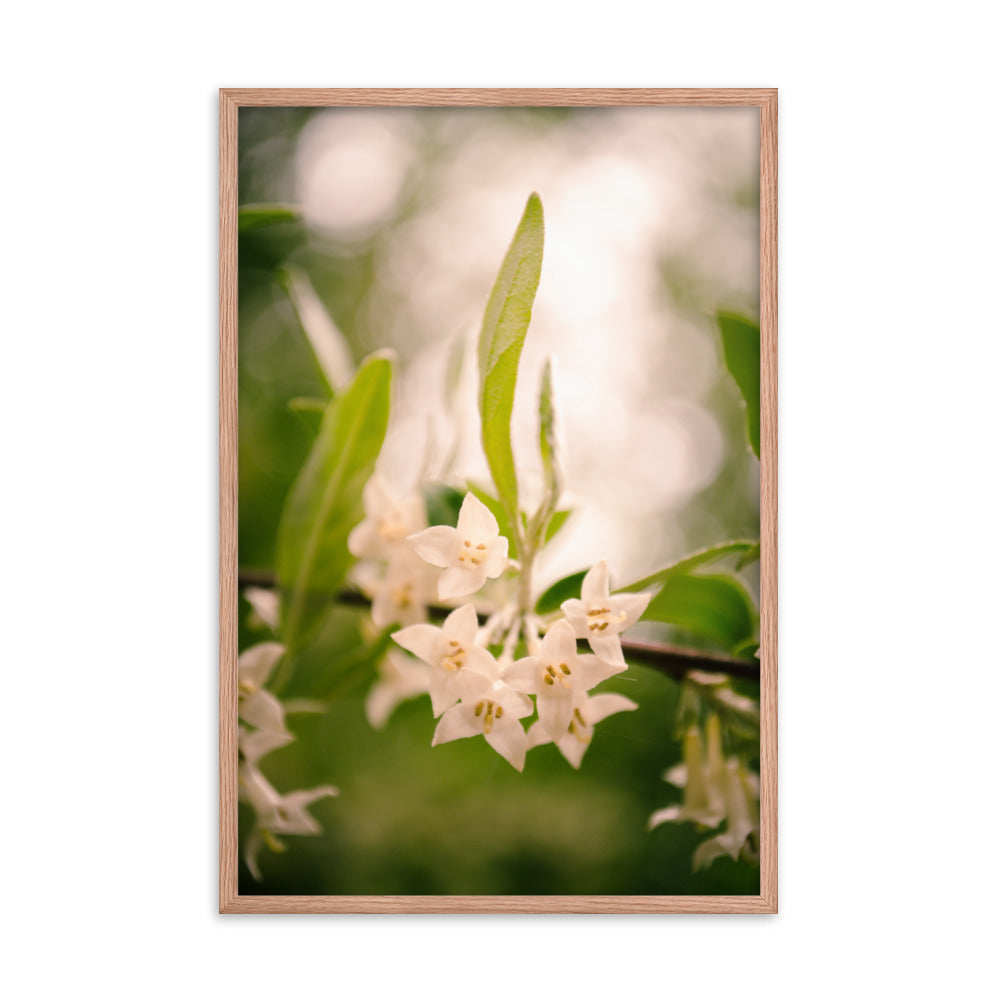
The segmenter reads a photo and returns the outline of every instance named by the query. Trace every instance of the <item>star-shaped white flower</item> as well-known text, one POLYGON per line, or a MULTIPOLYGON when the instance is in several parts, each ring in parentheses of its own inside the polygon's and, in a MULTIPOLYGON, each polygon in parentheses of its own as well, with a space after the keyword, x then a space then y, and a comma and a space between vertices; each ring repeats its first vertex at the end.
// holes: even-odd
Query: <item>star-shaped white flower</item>
POLYGON ((487 507, 471 493, 467 493, 461 507, 456 528, 442 525, 432 527, 408 537, 418 555, 428 563, 445 569, 438 580, 438 596, 442 601, 472 594, 479 590, 488 578, 496 578, 503 572, 507 564, 508 540, 500 535, 497 520, 487 507))
POLYGON ((489 651, 475 644, 478 622, 474 605, 466 604, 451 612, 440 627, 424 624, 413 625, 392 634, 392 639, 431 667, 428 689, 431 697, 433 714, 436 718, 456 703, 461 696, 460 677, 469 672, 480 674, 491 682, 499 678, 499 667, 489 651))
POLYGON ((251 607, 251 612, 248 618, 248 622, 254 629, 264 625, 273 632, 278 630, 280 618, 280 601, 276 591, 259 587, 246 587, 243 594, 251 607))
POLYGON ((427 521, 424 502, 420 496, 415 494, 399 500, 394 499, 382 481, 376 476, 372 476, 366 484, 362 494, 365 513, 365 519, 354 528, 348 538, 348 550, 358 558, 390 558, 395 550, 403 547, 408 536, 426 527, 427 521))
POLYGON ((706 725, 707 751, 698 727, 691 726, 685 735, 683 747, 683 763, 665 772, 664 780, 684 789, 683 802, 657 811, 649 818, 649 830, 666 822, 692 822, 702 827, 712 829, 718 826, 726 814, 726 765, 722 751, 720 722, 717 716, 711 714, 706 725))
POLYGON ((581 696, 602 681, 625 669, 625 665, 609 664, 590 654, 578 655, 574 628, 566 620, 560 620, 549 628, 542 640, 537 654, 520 659, 507 668, 502 676, 506 684, 526 694, 536 695, 539 721, 551 739, 557 740, 566 734, 577 702, 581 696))
POLYGON ((721 833, 707 840, 698 847, 693 856, 693 866, 696 870, 709 865, 718 857, 727 855, 735 861, 742 855, 749 860, 756 860, 759 848, 759 812, 753 782, 741 763, 735 759, 730 759, 726 766, 726 829, 721 833))
POLYGON ((378 666, 379 678, 369 691, 365 704, 366 716, 372 728, 379 729, 383 727, 397 706, 402 702, 429 692, 431 670, 427 664, 414 659, 401 651, 392 649, 388 651, 378 666))
POLYGON ((531 726, 527 734, 529 748, 553 742, 567 761, 577 770, 592 739, 594 726, 607 717, 618 712, 634 710, 638 707, 636 703, 619 694, 607 693, 593 696, 580 695, 574 705, 566 732, 554 741, 540 720, 531 726))
POLYGON ((307 790, 301 790, 282 795, 275 790, 255 764, 244 760, 238 771, 239 797, 250 805, 256 814, 255 829, 248 839, 244 855, 247 865, 256 880, 261 878, 256 856, 265 842, 274 850, 282 850, 282 845, 275 835, 314 835, 322 832, 322 826, 306 811, 309 805, 321 798, 338 794, 337 789, 329 785, 307 790))
POLYGON ((561 605, 564 615, 573 627, 577 637, 587 639, 594 653, 607 663, 625 666, 619 635, 638 621, 648 605, 652 594, 609 594, 609 577, 607 563, 602 560, 593 566, 583 579, 580 599, 569 599, 561 605))
POLYGON ((461 678, 462 700, 443 715, 435 731, 431 746, 459 739, 483 735, 489 744, 517 770, 522 772, 527 750, 527 736, 519 720, 532 714, 533 706, 528 697, 503 683, 472 672, 465 672, 461 678))
POLYGON ((427 604, 435 598, 435 573, 407 547, 394 553, 387 567, 383 568, 373 562, 362 562, 355 567, 354 577, 359 587, 372 601, 371 610, 372 620, 380 629, 393 625, 408 625, 427 620, 427 604))
POLYGON ((280 701, 263 687, 285 651, 281 644, 274 642, 264 642, 248 648, 239 656, 237 665, 238 713, 242 720, 258 729, 282 732, 286 730, 284 709, 280 701))

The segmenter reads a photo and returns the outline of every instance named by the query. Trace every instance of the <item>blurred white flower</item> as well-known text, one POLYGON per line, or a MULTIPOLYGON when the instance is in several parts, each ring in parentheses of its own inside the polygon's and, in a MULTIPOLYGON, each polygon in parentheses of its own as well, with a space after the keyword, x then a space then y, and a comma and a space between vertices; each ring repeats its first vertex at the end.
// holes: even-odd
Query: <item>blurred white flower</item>
POLYGON ((716 858, 727 855, 735 861, 743 856, 745 860, 758 861, 760 827, 757 801, 759 793, 755 791, 754 776, 750 775, 739 761, 730 758, 726 766, 726 789, 725 793, 726 829, 721 833, 707 840, 696 849, 693 858, 693 865, 696 870, 711 864, 716 858))
POLYGON ((431 697, 433 714, 436 718, 456 703, 461 696, 460 678, 468 672, 480 674, 491 682, 499 678, 499 667, 489 651, 475 644, 478 627, 478 619, 473 604, 466 604, 450 613, 440 628, 427 624, 416 624, 395 632, 392 637, 397 643, 431 667, 428 689, 431 697))
POLYGON ((413 659, 399 650, 389 650, 378 666, 378 679, 369 691, 365 704, 366 716, 370 725, 377 730, 384 726, 395 709, 402 702, 429 692, 431 669, 426 663, 413 659))
POLYGON ((587 573, 582 582, 581 599, 570 599, 562 603, 561 608, 577 637, 586 638, 595 654, 607 663, 625 666, 619 635, 634 624, 646 609, 651 598, 650 594, 623 594, 610 596, 608 566, 603 559, 587 573))
POLYGON ((244 853, 246 863, 255 880, 262 878, 256 857, 265 843, 274 851, 284 850, 276 835, 314 835, 322 832, 322 826, 306 811, 309 805, 321 798, 339 794, 333 786, 324 786, 309 790, 296 791, 283 795, 277 792, 254 763, 246 760, 239 766, 238 777, 239 797, 253 808, 256 815, 255 827, 247 841, 244 853))
POLYGON ((427 604, 435 597, 436 572, 432 570, 407 547, 394 553, 387 567, 371 562, 361 562, 354 568, 354 578, 360 588, 372 600, 371 615, 376 626, 383 628, 393 625, 409 625, 427 620, 427 604))
POLYGON ((639 706, 628 698, 618 694, 607 693, 593 696, 578 695, 565 733, 554 741, 540 719, 529 728, 527 735, 529 748, 553 742, 565 758, 574 768, 579 769, 584 755, 592 739, 594 726, 607 717, 618 712, 634 710, 639 706))
POLYGON ((508 667, 503 674, 503 680, 513 688, 526 694, 536 695, 539 723, 551 739, 558 740, 566 734, 581 696, 602 681, 625 669, 624 664, 608 664, 592 654, 578 655, 573 627, 566 620, 561 620, 550 627, 542 639, 537 654, 520 659, 508 667))
POLYGON ((683 789, 683 803, 655 811, 650 817, 648 827, 652 829, 666 822, 692 822, 702 827, 712 829, 718 826, 726 814, 726 766, 722 751, 720 722, 717 716, 710 715, 706 724, 707 750, 699 727, 693 726, 686 732, 683 745, 683 763, 667 771, 663 779, 683 789))
POLYGON ((238 712, 240 718, 257 729, 281 732, 286 730, 284 709, 280 701, 264 688, 277 663, 285 652, 283 645, 275 642, 264 642, 248 648, 239 656, 237 666, 238 712))
POLYGON ((264 756, 294 741, 294 736, 289 732, 264 729, 249 730, 241 725, 238 730, 238 748, 241 755, 249 764, 254 765, 264 756))
POLYGON ((488 578, 497 578, 507 566, 508 540, 500 535, 497 520, 487 507, 471 493, 467 493, 461 507, 456 528, 442 525, 432 527, 408 537, 418 555, 428 563, 445 569, 438 580, 438 596, 442 601, 471 594, 480 589, 488 578))
POLYGON ((532 714, 533 706, 528 697, 503 683, 472 672, 465 672, 461 678, 462 701, 443 714, 434 734, 432 746, 459 739, 483 735, 489 744, 518 771, 523 770, 527 748, 527 736, 519 720, 532 714))
POLYGON ((358 558, 391 558, 401 548, 406 548, 406 540, 408 536, 425 528, 427 524, 424 502, 419 495, 413 494, 400 500, 395 500, 378 476, 372 476, 365 485, 362 496, 366 518, 352 530, 348 538, 348 550, 358 558))
POLYGON ((257 628, 265 626, 273 631, 278 629, 280 618, 280 602, 277 591, 260 587, 246 587, 243 593, 245 598, 251 606, 251 613, 247 620, 251 626, 257 628))

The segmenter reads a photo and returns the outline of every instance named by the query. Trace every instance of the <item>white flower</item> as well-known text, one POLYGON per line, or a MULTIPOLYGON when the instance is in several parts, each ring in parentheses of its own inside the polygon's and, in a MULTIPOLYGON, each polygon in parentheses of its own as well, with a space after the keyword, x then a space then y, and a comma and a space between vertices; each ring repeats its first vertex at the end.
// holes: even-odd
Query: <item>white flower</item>
POLYGON ((508 685, 526 694, 536 695, 539 721, 551 739, 557 740, 566 734, 576 705, 581 695, 609 677, 625 669, 624 665, 606 664, 593 654, 578 655, 573 627, 564 619, 552 625, 542 639, 537 654, 518 660, 504 671, 503 678, 508 685))
POLYGON ((569 599, 561 605, 562 611, 574 629, 577 637, 586 638, 595 654, 608 663, 625 666, 619 634, 633 625, 646 609, 651 598, 650 594, 621 594, 610 597, 607 562, 601 560, 587 573, 582 582, 581 599, 569 599))
POLYGON ((386 570, 371 562, 358 563, 354 571, 354 577, 362 591, 372 600, 371 611, 372 619, 378 627, 383 628, 392 625, 408 625, 427 620, 427 605, 434 597, 435 573, 409 549, 399 549, 393 556, 386 570))
POLYGON ((413 625, 394 633, 392 638, 401 646, 431 666, 428 690, 431 696, 433 715, 437 717, 456 703, 461 696, 460 677, 468 672, 480 674, 492 681, 499 678, 499 668, 493 656, 485 649, 475 644, 478 622, 474 605, 466 604, 450 613, 440 628, 427 624, 413 625))
POLYGON ((248 617, 248 622, 254 627, 266 626, 272 631, 276 631, 278 627, 280 618, 280 601, 276 591, 259 587, 246 587, 243 593, 245 598, 251 606, 251 613, 248 617))
POLYGON ((281 644, 274 642, 263 642, 247 649, 238 657, 237 670, 238 698, 239 702, 238 713, 241 719, 258 729, 281 732, 286 730, 284 709, 280 701, 263 687, 285 651, 281 644))
POLYGON ((462 738, 484 735, 488 743, 518 771, 523 770, 527 748, 527 736, 519 720, 532 714, 533 706, 528 697, 503 683, 473 672, 465 672, 461 679, 462 701, 447 711, 438 724, 432 742, 432 746, 462 738))
POLYGON ((384 726, 395 709, 401 702, 428 692, 431 672, 427 664, 413 659, 399 650, 389 650, 378 666, 379 678, 368 693, 365 704, 366 716, 372 728, 379 729, 384 726))
POLYGON ((472 494, 467 492, 461 507, 456 528, 442 525, 431 527, 409 537, 418 555, 428 563, 445 569, 438 582, 438 596, 442 601, 472 594, 479 590, 488 578, 496 578, 504 571, 507 562, 508 540, 500 535, 497 520, 487 507, 472 494))
POLYGON ((579 769, 584 755, 592 739, 594 726, 607 717, 618 712, 635 710, 638 706, 633 701, 621 695, 608 693, 593 696, 581 695, 574 705, 566 732, 554 741, 540 719, 531 726, 527 734, 529 749, 553 741, 565 759, 575 768, 579 769))
POLYGON ((715 829, 726 815, 726 766, 722 751, 720 722, 717 716, 711 715, 706 725, 707 754, 699 727, 691 726, 685 735, 683 747, 683 763, 667 771, 663 779, 684 789, 683 803, 653 812, 649 820, 649 830, 666 822, 693 822, 704 828, 715 829))
POLYGON ((421 497, 415 494, 398 501, 393 499, 382 481, 376 476, 372 476, 364 487, 362 497, 366 518, 354 528, 348 538, 348 550, 358 558, 389 558, 395 550, 403 547, 408 536, 426 527, 427 523, 424 503, 421 497))
POLYGON ((280 850, 284 847, 275 835, 313 835, 322 832, 322 827, 306 810, 309 805, 320 798, 338 795, 337 789, 329 785, 309 790, 296 791, 283 796, 275 790, 255 764, 246 761, 240 765, 238 774, 239 796, 253 808, 256 814, 255 829, 247 841, 244 858, 251 873, 258 881, 261 877, 256 855, 264 842, 274 850, 280 850))
POLYGON ((720 856, 727 855, 735 861, 743 854, 747 860, 757 860, 759 847, 759 813, 753 778, 736 759, 730 759, 726 766, 726 830, 707 840, 696 849, 693 858, 693 865, 696 870, 709 865, 720 856))

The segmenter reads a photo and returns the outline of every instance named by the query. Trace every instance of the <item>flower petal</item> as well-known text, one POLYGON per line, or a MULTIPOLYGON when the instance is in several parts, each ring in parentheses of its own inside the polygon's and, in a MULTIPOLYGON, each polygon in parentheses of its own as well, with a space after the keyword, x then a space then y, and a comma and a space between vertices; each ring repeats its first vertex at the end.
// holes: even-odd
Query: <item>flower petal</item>
POLYGON ((528 749, 553 742, 551 738, 540 721, 537 721, 530 726, 527 732, 528 749))
POLYGON ((238 738, 239 749, 243 756, 250 764, 254 764, 262 757, 277 749, 294 741, 294 736, 286 730, 259 729, 252 732, 240 726, 238 738))
POLYGON ((574 629, 576 636, 582 638, 588 636, 586 606, 580 599, 572 598, 563 602, 561 608, 566 619, 574 629))
POLYGON ((429 684, 429 692, 431 699, 433 716, 437 718, 454 706, 458 702, 460 694, 457 684, 457 674, 448 672, 442 669, 437 669, 432 672, 429 684))
POLYGON ((457 521, 457 533, 463 540, 467 539, 479 542, 489 542, 498 537, 499 533, 498 522, 490 510, 477 498, 469 491, 463 501, 457 521))
POLYGON ((460 704, 452 708, 445 713, 438 724, 432 740, 432 746, 459 739, 471 737, 482 733, 482 722, 474 717, 472 707, 460 704))
POLYGON ((589 740, 582 740, 574 733, 568 733, 556 742, 558 749, 570 765, 576 769, 580 768, 583 757, 589 745, 589 740))
POLYGON ((576 655, 576 636, 572 625, 563 618, 550 627, 541 640, 540 658, 546 661, 557 662, 570 662, 576 655))
POLYGON ((438 595, 440 600, 448 600, 469 595, 481 589, 487 578, 485 565, 481 564, 478 568, 468 569, 453 567, 446 569, 439 579, 438 584, 438 595))
POLYGON ((240 654, 237 665, 238 677, 241 682, 248 682, 259 687, 266 683, 277 663, 285 652, 283 644, 274 642, 263 642, 250 647, 240 654))
POLYGON ((654 595, 646 593, 620 594, 609 597, 606 605, 617 615, 624 613, 626 617, 625 621, 618 625, 615 630, 622 632, 634 625, 645 611, 654 595))
POLYGON ((418 555, 427 562, 437 567, 447 567, 454 564, 458 541, 458 534, 453 527, 440 525, 431 527, 408 537, 418 555))
POLYGON ((402 647, 432 666, 438 666, 440 662, 440 644, 442 636, 442 630, 429 624, 415 624, 402 629, 392 634, 393 640, 402 647))
POLYGON ((557 741, 566 734, 573 712, 573 698, 571 689, 564 689, 557 685, 543 693, 538 695, 537 706, 539 720, 552 739, 557 741))
POLYGON ((470 645, 474 644, 478 627, 478 618, 473 604, 469 603, 461 606, 450 613, 443 623, 442 630, 449 638, 454 638, 464 645, 470 645))
POLYGON ((609 665, 621 668, 627 667, 623 654, 620 637, 615 633, 598 635, 593 633, 588 636, 588 641, 594 653, 609 665))
POLYGON ((276 732, 286 731, 284 707, 278 699, 271 693, 263 689, 259 689, 252 694, 239 700, 238 715, 245 722, 258 729, 276 732))
POLYGON ((620 664, 609 663, 594 655, 584 654, 577 656, 576 661, 575 673, 579 690, 588 691, 603 681, 622 672, 626 668, 620 664))
POLYGON ((602 560, 593 566, 583 579, 581 589, 581 597, 584 604, 589 608, 595 606, 605 606, 609 595, 609 573, 606 561, 602 560))
POLYGON ((638 706, 634 701, 622 695, 613 693, 606 693, 593 696, 581 709, 581 713, 590 725, 594 725, 608 717, 619 712, 636 710, 638 706))
POLYGON ((680 810, 679 806, 676 805, 655 811, 649 818, 648 825, 648 829, 651 830, 663 823, 675 821, 678 817, 680 810))
POLYGON ((516 661, 505 669, 502 676, 503 682, 515 690, 534 695, 539 694, 540 680, 539 676, 542 668, 542 661, 536 657, 526 657, 516 661))
POLYGON ((492 681, 499 679, 500 673, 497 662, 491 653, 487 650, 475 645, 470 645, 464 648, 466 657, 463 671, 468 671, 488 677, 492 681))
POLYGON ((259 587, 248 587, 244 590, 243 595, 260 621, 273 630, 277 629, 279 623, 280 601, 276 591, 259 587))
POLYGON ((523 770, 527 748, 527 737, 521 724, 515 719, 505 715, 502 719, 496 720, 491 729, 485 736, 487 742, 519 772, 523 770))
POLYGON ((502 574, 506 568, 508 557, 508 538, 501 536, 490 544, 485 564, 488 578, 495 578, 502 574))

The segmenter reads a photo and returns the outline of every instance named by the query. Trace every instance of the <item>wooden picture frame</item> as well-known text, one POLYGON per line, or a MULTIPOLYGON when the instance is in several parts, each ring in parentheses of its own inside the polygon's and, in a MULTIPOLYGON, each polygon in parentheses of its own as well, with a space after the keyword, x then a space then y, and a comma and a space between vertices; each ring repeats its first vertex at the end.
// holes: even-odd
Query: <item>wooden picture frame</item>
POLYGON ((220 661, 219 742, 219 907, 221 913, 757 913, 777 913, 777 170, 777 90, 765 89, 225 89, 220 91, 219 301, 220 311, 219 393, 220 397, 219 539, 220 543, 219 649, 220 661), (237 120, 240 107, 414 106, 419 107, 510 106, 541 107, 652 105, 698 107, 753 106, 760 111, 761 567, 760 646, 760 777, 761 781, 760 892, 759 896, 242 896, 238 892, 237 771, 237 312, 237 120))

